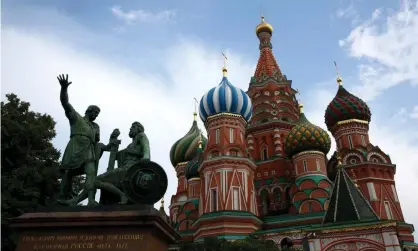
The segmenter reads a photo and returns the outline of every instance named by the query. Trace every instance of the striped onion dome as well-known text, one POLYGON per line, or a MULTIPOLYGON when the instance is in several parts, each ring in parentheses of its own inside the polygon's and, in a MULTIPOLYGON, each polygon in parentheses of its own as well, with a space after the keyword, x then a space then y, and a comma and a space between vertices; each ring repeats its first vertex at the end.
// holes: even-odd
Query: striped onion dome
POLYGON ((195 119, 192 126, 189 131, 186 135, 175 142, 170 151, 170 159, 173 167, 176 167, 179 163, 191 161, 195 157, 198 155, 196 149, 198 148, 200 139, 202 140, 202 144, 203 150, 207 143, 207 139, 201 135, 201 132, 198 127, 196 119, 195 119))
POLYGON ((325 115, 325 123, 329 130, 335 126, 338 122, 352 119, 356 119, 371 122, 371 112, 368 106, 363 100, 347 91, 342 84, 342 79, 338 76, 337 80, 339 87, 336 95, 327 107, 325 115))
POLYGON ((206 121, 208 117, 221 113, 231 113, 241 115, 248 122, 252 115, 252 106, 251 101, 247 94, 242 90, 232 85, 227 78, 226 73, 227 72, 226 68, 223 68, 224 75, 219 85, 209 90, 201 99, 199 108, 202 121, 206 121))

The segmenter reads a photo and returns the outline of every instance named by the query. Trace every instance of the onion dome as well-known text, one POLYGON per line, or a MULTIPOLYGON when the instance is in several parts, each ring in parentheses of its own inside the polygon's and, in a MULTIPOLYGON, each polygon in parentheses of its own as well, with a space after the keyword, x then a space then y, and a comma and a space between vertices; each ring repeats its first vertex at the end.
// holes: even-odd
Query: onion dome
POLYGON ((272 34, 273 30, 273 28, 269 23, 265 22, 264 17, 263 15, 262 18, 261 16, 262 22, 258 25, 257 25, 256 29, 256 33, 257 37, 261 32, 267 32, 271 34, 272 34))
POLYGON ((173 166, 176 167, 179 163, 191 161, 196 155, 196 150, 198 147, 200 139, 204 148, 207 144, 207 140, 205 137, 201 137, 201 132, 198 127, 196 119, 197 114, 194 113, 195 118, 192 126, 187 134, 183 137, 175 142, 170 151, 170 159, 173 166))
POLYGON ((338 76, 337 81, 339 88, 336 95, 327 107, 325 115, 325 123, 329 130, 335 125, 339 122, 347 120, 354 119, 370 122, 371 118, 371 112, 367 104, 362 100, 356 96, 352 94, 345 89, 342 84, 342 79, 338 76))
POLYGON ((232 85, 227 78, 227 71, 226 67, 223 67, 223 76, 222 80, 219 85, 209 90, 202 98, 199 107, 201 120, 205 122, 208 117, 221 113, 231 113, 241 115, 248 122, 252 115, 252 106, 251 101, 248 95, 242 90, 232 85))
POLYGON ((199 174, 198 169, 203 160, 203 151, 202 146, 200 143, 198 148, 196 156, 190 161, 189 161, 185 167, 185 176, 187 180, 194 178, 198 178, 199 176, 199 174))
POLYGON ((327 132, 321 128, 309 122, 304 114, 303 110, 303 106, 301 103, 299 106, 300 110, 300 114, 299 119, 294 126, 287 136, 285 142, 284 149, 288 156, 290 157, 298 153, 305 151, 319 151, 325 154, 329 152, 331 145, 331 141, 329 136, 327 132))

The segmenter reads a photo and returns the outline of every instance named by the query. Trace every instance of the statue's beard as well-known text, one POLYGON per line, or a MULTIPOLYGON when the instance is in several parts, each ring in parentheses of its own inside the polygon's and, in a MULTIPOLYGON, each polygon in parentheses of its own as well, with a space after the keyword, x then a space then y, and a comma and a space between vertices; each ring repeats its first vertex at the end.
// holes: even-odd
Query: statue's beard
POLYGON ((136 134, 136 132, 132 131, 129 132, 129 137, 132 138, 134 138, 136 134))

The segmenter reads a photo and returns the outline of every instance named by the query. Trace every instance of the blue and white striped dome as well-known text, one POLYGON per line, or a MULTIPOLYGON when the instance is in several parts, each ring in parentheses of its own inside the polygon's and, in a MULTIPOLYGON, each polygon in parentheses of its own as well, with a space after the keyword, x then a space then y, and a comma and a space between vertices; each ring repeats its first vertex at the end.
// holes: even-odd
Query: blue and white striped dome
MULTIPOLYGON (((224 74, 224 76, 221 82, 218 86, 213 88, 206 93, 202 98, 200 102, 200 118, 205 122, 208 117, 221 113, 231 113, 241 115, 248 122, 252 115, 252 104, 250 99, 246 93, 242 90, 232 85, 224 74)), ((226 69, 224 69, 224 73, 226 73, 226 69)))

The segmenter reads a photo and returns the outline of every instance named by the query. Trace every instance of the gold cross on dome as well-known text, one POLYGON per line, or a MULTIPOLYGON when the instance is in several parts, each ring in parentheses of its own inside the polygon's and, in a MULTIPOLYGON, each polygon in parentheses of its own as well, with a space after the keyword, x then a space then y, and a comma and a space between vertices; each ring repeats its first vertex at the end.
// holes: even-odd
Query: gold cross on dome
POLYGON ((224 58, 224 67, 225 69, 227 65, 227 61, 228 59, 224 53, 222 53, 222 55, 224 58))
POLYGON ((197 114, 197 108, 198 102, 196 98, 194 96, 194 120, 196 120, 197 114))
POLYGON ((336 61, 334 61, 334 63, 336 70, 337 77, 339 77, 339 72, 338 67, 336 61))
POLYGON ((300 99, 296 98, 296 95, 300 95, 299 96, 301 95, 299 90, 300 89, 296 88, 295 97, 298 103, 300 103, 300 99))

